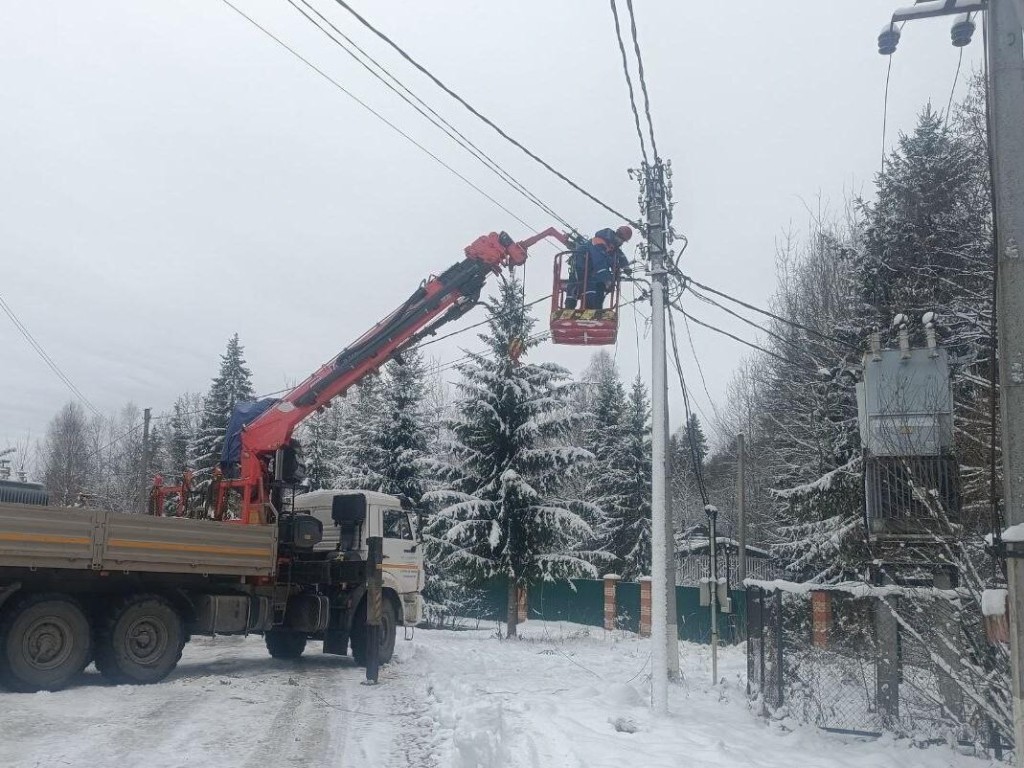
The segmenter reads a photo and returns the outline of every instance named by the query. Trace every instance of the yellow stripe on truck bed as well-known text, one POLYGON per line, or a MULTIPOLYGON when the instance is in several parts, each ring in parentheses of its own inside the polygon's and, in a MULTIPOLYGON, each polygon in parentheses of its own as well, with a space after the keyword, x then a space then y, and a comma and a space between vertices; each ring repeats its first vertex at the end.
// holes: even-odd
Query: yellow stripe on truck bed
POLYGON ((78 537, 48 534, 6 533, 0 533, 0 541, 28 542, 41 543, 66 544, 91 544, 91 539, 87 537, 78 537))
POLYGON ((268 555, 268 550, 264 548, 248 548, 195 544, 176 544, 160 542, 115 539, 111 539, 107 544, 112 547, 120 547, 132 549, 142 549, 192 552, 212 554, 239 555, 264 556, 268 555))

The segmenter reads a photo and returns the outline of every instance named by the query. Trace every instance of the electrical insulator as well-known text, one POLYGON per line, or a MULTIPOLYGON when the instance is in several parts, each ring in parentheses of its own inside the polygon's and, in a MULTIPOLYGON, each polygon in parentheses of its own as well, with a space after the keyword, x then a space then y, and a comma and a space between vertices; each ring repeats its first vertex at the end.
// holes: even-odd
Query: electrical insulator
POLYGON ((878 52, 882 55, 892 55, 895 51, 899 42, 901 34, 900 29, 893 23, 889 23, 878 36, 878 52))
POLYGON ((958 17, 951 27, 951 37, 952 45, 956 47, 963 47, 970 44, 977 25, 971 19, 969 13, 958 17))

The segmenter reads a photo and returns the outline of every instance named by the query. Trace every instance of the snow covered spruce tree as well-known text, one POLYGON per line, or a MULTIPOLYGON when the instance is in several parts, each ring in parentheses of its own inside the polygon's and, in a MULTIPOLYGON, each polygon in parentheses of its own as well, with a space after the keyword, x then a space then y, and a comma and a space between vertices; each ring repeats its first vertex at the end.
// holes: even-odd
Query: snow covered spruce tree
POLYGON ((617 423, 609 426, 604 435, 604 439, 596 444, 596 462, 604 476, 604 494, 596 500, 602 509, 601 538, 604 549, 615 558, 612 567, 626 580, 635 581, 642 576, 651 574, 651 438, 650 407, 645 387, 639 375, 634 381, 622 415, 617 423))
POLYGON ((574 407, 582 417, 572 430, 571 444, 581 445, 594 454, 595 460, 574 477, 567 478, 562 488, 592 502, 593 506, 584 509, 582 513, 586 520, 599 534, 599 539, 594 543, 600 543, 600 527, 603 520, 602 508, 605 500, 614 496, 618 491, 608 464, 612 443, 620 440, 622 426, 627 410, 626 395, 617 366, 608 351, 600 350, 592 356, 590 363, 583 373, 580 384, 573 394, 574 407))
POLYGON ((561 477, 578 470, 592 455, 586 450, 565 444, 573 421, 567 370, 552 364, 531 364, 519 358, 518 349, 525 353, 539 342, 529 336, 535 322, 523 305, 521 284, 512 277, 502 279, 497 298, 488 302, 488 331, 479 337, 488 347, 487 353, 474 353, 460 369, 463 379, 458 388, 461 395, 453 424, 452 463, 441 469, 445 487, 426 494, 440 508, 429 526, 432 558, 445 570, 471 582, 500 576, 509 584, 507 635, 516 635, 518 591, 531 583, 596 575, 595 554, 582 548, 595 534, 578 512, 579 504, 555 495, 561 477))
POLYGON ((387 493, 404 495, 418 505, 425 490, 425 463, 428 435, 424 402, 426 391, 426 369, 421 353, 413 350, 403 354, 401 363, 397 360, 388 364, 382 392, 381 431, 374 437, 382 464, 376 470, 382 481, 377 489, 387 493))
POLYGON ((401 362, 396 360, 386 364, 382 377, 366 379, 358 387, 357 394, 341 426, 339 455, 336 460, 338 471, 336 481, 341 486, 405 495, 418 505, 425 488, 426 457, 429 433, 425 404, 426 390, 426 368, 421 354, 414 350, 403 354, 401 362))
POLYGON ((301 427, 300 437, 305 463, 305 488, 310 491, 334 488, 339 471, 338 461, 341 453, 340 436, 343 424, 343 404, 334 403, 331 407, 313 415, 304 422, 301 427))
POLYGON ((347 402, 348 407, 341 422, 338 438, 338 455, 334 482, 337 487, 376 490, 382 482, 379 468, 384 464, 375 438, 383 427, 383 382, 380 376, 370 376, 363 379, 350 395, 347 402))
POLYGON ((219 461, 226 431, 233 409, 237 403, 254 400, 255 395, 252 385, 252 375, 245 361, 243 348, 236 333, 228 341, 225 353, 221 357, 219 373, 212 381, 210 389, 203 403, 203 411, 198 432, 192 448, 193 463, 197 483, 208 482, 212 471, 219 461))

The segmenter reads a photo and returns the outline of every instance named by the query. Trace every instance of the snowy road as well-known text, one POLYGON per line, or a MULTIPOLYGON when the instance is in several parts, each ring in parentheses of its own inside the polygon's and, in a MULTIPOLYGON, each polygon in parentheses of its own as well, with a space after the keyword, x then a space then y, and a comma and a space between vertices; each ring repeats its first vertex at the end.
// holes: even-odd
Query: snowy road
POLYGON ((0 766, 15 768, 100 766, 112 768, 320 766, 439 766, 455 768, 509 766, 513 768, 599 766, 758 766, 762 768, 860 768, 981 768, 983 761, 959 756, 942 747, 922 751, 894 742, 868 743, 824 735, 803 726, 791 731, 763 724, 748 712, 742 686, 743 658, 737 649, 728 649, 720 669, 727 682, 717 691, 709 690, 707 649, 682 644, 685 681, 671 689, 671 717, 655 719, 645 706, 649 644, 630 635, 566 625, 529 622, 520 641, 501 641, 491 629, 460 632, 418 632, 412 643, 399 642, 397 662, 382 670, 382 686, 360 686, 364 672, 347 659, 319 655, 316 646, 299 662, 278 662, 267 657, 260 638, 197 639, 187 647, 179 670, 165 683, 149 687, 106 686, 90 668, 80 686, 58 693, 0 694, 0 766))

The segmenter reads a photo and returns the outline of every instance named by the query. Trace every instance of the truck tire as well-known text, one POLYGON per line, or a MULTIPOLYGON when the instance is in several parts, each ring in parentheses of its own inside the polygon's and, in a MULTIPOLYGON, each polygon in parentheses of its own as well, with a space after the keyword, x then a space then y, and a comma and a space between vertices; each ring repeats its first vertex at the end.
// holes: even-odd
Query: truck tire
POLYGON ((298 659, 305 650, 307 639, 304 633, 287 630, 270 630, 265 633, 264 637, 267 650, 272 657, 278 659, 298 659))
MULTIPOLYGON (((381 637, 378 662, 382 665, 390 662, 393 656, 396 643, 397 625, 396 611, 394 601, 385 595, 382 601, 381 632, 381 637)), ((353 620, 351 636, 351 641, 353 657, 358 665, 365 666, 366 662, 366 600, 364 599, 361 603, 353 620)))
POLYGON ((150 594, 138 594, 124 599, 109 612, 99 631, 95 659, 97 668, 107 679, 120 684, 148 684, 162 681, 175 668, 180 658, 185 640, 183 623, 179 614, 172 604, 162 597, 150 594))
POLYGON ((92 652, 91 634, 88 620, 80 605, 70 597, 60 594, 44 593, 26 596, 14 602, 3 613, 0 622, 0 682, 12 690, 26 692, 45 690, 58 690, 69 684, 87 665, 92 652))

